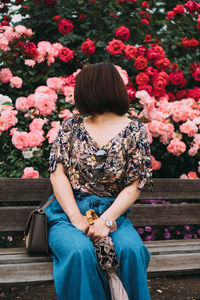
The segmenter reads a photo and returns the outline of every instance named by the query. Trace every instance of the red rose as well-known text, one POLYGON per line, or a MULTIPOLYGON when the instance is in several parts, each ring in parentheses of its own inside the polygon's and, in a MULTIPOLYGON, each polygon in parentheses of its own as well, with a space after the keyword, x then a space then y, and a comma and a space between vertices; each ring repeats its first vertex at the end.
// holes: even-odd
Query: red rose
POLYGON ((33 42, 29 42, 25 44, 24 47, 25 51, 28 55, 29 56, 32 58, 35 58, 38 54, 38 52, 36 46, 33 42))
POLYGON ((134 100, 135 98, 136 90, 137 89, 133 88, 133 86, 131 82, 127 87, 127 94, 128 92, 129 100, 130 102, 134 100))
POLYGON ((57 15, 52 18, 57 22, 59 22, 61 20, 61 16, 59 15, 57 15))
POLYGON ((136 82, 138 85, 142 85, 147 83, 149 81, 149 77, 146 73, 142 72, 140 73, 136 76, 136 82))
POLYGON ((170 63, 169 59, 165 57, 165 58, 159 60, 155 62, 155 66, 160 70, 168 70, 170 67, 170 63))
POLYGON ((145 42, 151 42, 151 35, 149 34, 148 33, 145 37, 145 42))
POLYGON ((123 41, 127 41, 130 37, 130 32, 128 28, 124 26, 122 26, 118 28, 115 30, 115 36, 118 38, 122 39, 123 41))
POLYGON ((176 98, 174 94, 170 91, 170 92, 167 93, 167 94, 169 98, 169 100, 167 101, 172 102, 176 101, 176 98))
POLYGON ((182 16, 185 12, 185 9, 183 5, 175 5, 177 6, 173 8, 173 11, 177 14, 181 14, 182 16))
POLYGON ((196 87, 192 88, 194 89, 189 89, 188 92, 188 97, 191 98, 199 99, 200 97, 200 88, 196 87))
POLYGON ((198 3, 194 1, 189 1, 184 5, 192 15, 193 13, 194 15, 194 12, 198 11, 199 7, 198 3))
POLYGON ((187 82, 182 71, 178 70, 171 72, 169 77, 170 81, 173 85, 179 85, 181 87, 185 86, 187 82))
POLYGON ((142 18, 141 21, 141 23, 145 25, 149 25, 149 22, 146 18, 142 18))
POLYGON ((134 66, 136 70, 141 70, 146 68, 147 66, 147 59, 143 56, 139 56, 135 59, 134 66))
POLYGON ((125 58, 130 59, 135 58, 137 54, 137 48, 133 46, 128 44, 128 46, 127 44, 124 50, 125 56, 125 58))
POLYGON ((146 46, 142 45, 138 47, 137 48, 137 56, 142 56, 146 57, 147 56, 148 48, 147 50, 146 46))
POLYGON ((106 50, 112 54, 112 55, 116 55, 121 54, 123 50, 125 47, 125 46, 122 41, 118 40, 117 40, 113 38, 113 40, 109 42, 107 48, 106 46, 106 50))
POLYGON ((149 5, 147 1, 143 1, 141 4, 142 7, 145 8, 149 8, 149 5))
POLYGON ((73 59, 73 51, 66 47, 63 47, 60 52, 60 53, 59 57, 61 61, 66 62, 67 62, 73 59))
POLYGON ((0 27, 5 26, 9 26, 9 22, 7 20, 3 20, 5 21, 0 22, 0 27))
POLYGON ((57 2, 57 0, 45 0, 45 6, 47 6, 47 7, 55 5, 57 2))
POLYGON ((184 37, 182 40, 182 44, 185 49, 187 49, 189 46, 189 40, 186 38, 188 37, 184 37))
POLYGON ((186 90, 179 90, 181 91, 177 91, 176 94, 176 98, 179 100, 187 98, 188 95, 188 91, 186 90))
POLYGON ((174 71, 178 70, 178 64, 176 63, 172 63, 172 67, 171 65, 172 71, 174 71))
POLYGON ((81 51, 86 54, 89 55, 93 54, 95 50, 95 45, 94 47, 93 41, 88 38, 87 38, 85 42, 83 43, 82 43, 81 47, 81 51))
POLYGON ((152 91, 152 86, 148 84, 142 84, 144 85, 139 85, 137 88, 138 91, 144 90, 148 92, 149 95, 151 95, 152 91))
POLYGON ((164 89, 166 86, 168 82, 167 81, 165 77, 164 79, 164 77, 160 75, 160 72, 157 77, 154 79, 153 86, 155 90, 164 90, 164 89))
POLYGON ((198 47, 199 43, 195 38, 192 38, 189 42, 189 47, 194 48, 198 47))
POLYGON ((158 99, 161 97, 166 95, 166 90, 164 89, 157 89, 156 91, 156 89, 152 91, 151 96, 153 96, 157 98, 158 99))
POLYGON ((195 81, 200 81, 200 64, 195 70, 193 74, 192 72, 192 75, 195 81))
POLYGON ((85 15, 84 14, 80 14, 79 19, 83 20, 84 18, 85 20, 85 15))
POLYGON ((156 75, 157 77, 158 71, 158 70, 150 66, 151 67, 146 68, 145 72, 149 75, 150 79, 155 77, 156 75))
POLYGON ((155 45, 150 48, 149 49, 147 55, 148 60, 155 63, 155 61, 159 60, 160 59, 164 58, 165 54, 165 52, 162 47, 159 46, 159 45, 155 45))
POLYGON ((60 20, 58 24, 58 28, 60 32, 64 35, 70 33, 68 32, 72 32, 73 28, 74 27, 72 23, 74 23, 70 20, 68 20, 63 18, 63 19, 60 20))
POLYGON ((166 20, 169 20, 175 17, 175 15, 176 15, 174 11, 168 11, 167 15, 166 20))
POLYGON ((74 75, 71 75, 67 77, 65 82, 66 82, 67 85, 70 86, 74 87, 75 85, 76 79, 74 75))

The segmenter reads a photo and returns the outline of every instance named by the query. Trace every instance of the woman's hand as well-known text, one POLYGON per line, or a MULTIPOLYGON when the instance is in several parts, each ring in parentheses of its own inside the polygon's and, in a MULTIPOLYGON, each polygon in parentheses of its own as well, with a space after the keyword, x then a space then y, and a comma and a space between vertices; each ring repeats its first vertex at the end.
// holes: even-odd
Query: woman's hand
POLYGON ((75 220, 71 220, 71 223, 78 229, 86 233, 87 233, 87 232, 89 228, 89 226, 86 216, 80 215, 79 217, 74 219, 75 220))
POLYGON ((92 242, 96 242, 105 237, 107 237, 110 231, 109 227, 106 226, 105 221, 100 218, 94 220, 94 224, 89 226, 89 231, 88 229, 87 236, 89 237, 94 241, 92 242))

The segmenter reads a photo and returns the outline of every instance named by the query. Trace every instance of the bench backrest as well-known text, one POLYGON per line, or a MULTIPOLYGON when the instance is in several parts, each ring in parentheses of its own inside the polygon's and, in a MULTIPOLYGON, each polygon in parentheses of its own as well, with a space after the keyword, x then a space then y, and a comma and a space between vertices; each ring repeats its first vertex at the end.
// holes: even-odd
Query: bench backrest
MULTIPOLYGON (((186 179, 187 180, 175 179, 154 179, 154 191, 150 192, 145 188, 141 193, 139 199, 152 200, 172 200, 177 199, 182 201, 186 200, 190 200, 189 203, 163 204, 138 204, 134 204, 129 217, 135 226, 154 225, 173 225, 196 224, 200 224, 200 180, 186 179)), ((49 179, 32 179, 10 178, 0 178, 0 231, 23 231, 25 226, 26 221, 29 214, 36 206, 36 204, 40 202, 44 199, 50 184, 49 179)))

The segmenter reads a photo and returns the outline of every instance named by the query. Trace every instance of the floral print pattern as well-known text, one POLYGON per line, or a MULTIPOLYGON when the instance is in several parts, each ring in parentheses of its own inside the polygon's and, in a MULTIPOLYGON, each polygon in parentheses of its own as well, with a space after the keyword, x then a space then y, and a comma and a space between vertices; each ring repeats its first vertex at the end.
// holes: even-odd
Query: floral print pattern
POLYGON ((100 148, 87 131, 83 123, 83 117, 76 115, 64 120, 51 149, 49 160, 49 173, 55 172, 57 162, 61 162, 65 168, 65 172, 70 182, 73 189, 80 192, 91 194, 96 194, 100 196, 115 196, 120 193, 122 189, 130 184, 139 178, 138 189, 142 190, 146 183, 151 191, 153 190, 152 173, 152 169, 150 155, 150 146, 146 129, 144 125, 138 120, 130 120, 130 123, 119 133, 101 148, 100 148), (79 128, 73 142, 70 158, 69 156, 70 144, 73 130, 75 130, 79 118, 82 118, 79 128), (98 150, 104 150, 108 153, 106 157, 102 162, 97 160, 95 155, 98 150))

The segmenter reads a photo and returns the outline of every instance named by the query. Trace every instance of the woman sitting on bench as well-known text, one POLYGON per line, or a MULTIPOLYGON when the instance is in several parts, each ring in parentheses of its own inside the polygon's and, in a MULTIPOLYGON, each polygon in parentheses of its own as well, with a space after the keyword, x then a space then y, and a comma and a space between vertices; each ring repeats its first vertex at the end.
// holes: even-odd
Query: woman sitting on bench
POLYGON ((147 268, 150 257, 149 252, 136 231, 127 217, 130 206, 136 201, 145 184, 152 185, 152 172, 150 156, 150 147, 145 126, 138 120, 131 120, 125 116, 129 107, 129 101, 126 88, 117 69, 111 63, 96 63, 86 67, 76 76, 75 95, 75 104, 81 114, 69 118, 64 121, 56 139, 52 146, 50 154, 50 178, 56 198, 45 211, 48 215, 49 233, 49 246, 52 252, 54 281, 58 300, 107 300, 111 298, 107 277, 99 266, 93 244, 109 235, 112 239, 119 262, 117 273, 122 282, 130 300, 149 300, 150 296, 147 284, 147 268), (94 220, 94 225, 89 225, 85 214, 88 209, 93 209, 100 218, 94 220), (79 127, 73 142, 71 156, 69 157, 71 136, 78 125, 79 127))

